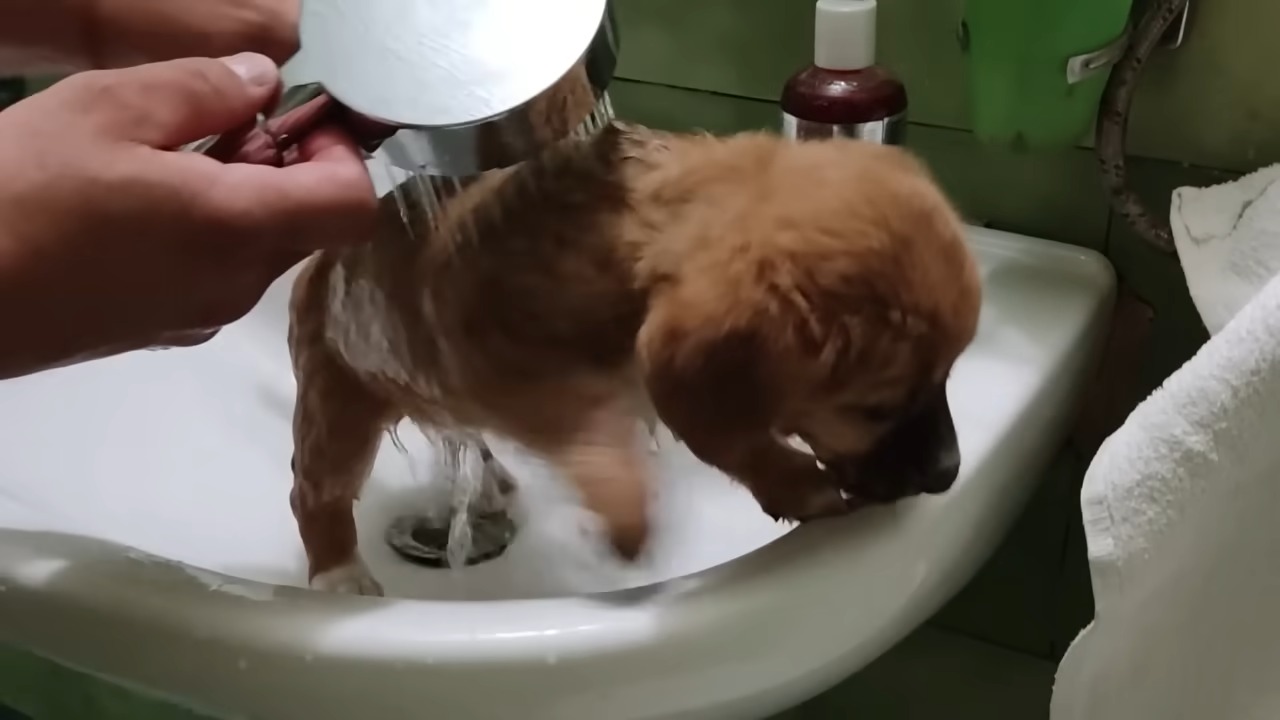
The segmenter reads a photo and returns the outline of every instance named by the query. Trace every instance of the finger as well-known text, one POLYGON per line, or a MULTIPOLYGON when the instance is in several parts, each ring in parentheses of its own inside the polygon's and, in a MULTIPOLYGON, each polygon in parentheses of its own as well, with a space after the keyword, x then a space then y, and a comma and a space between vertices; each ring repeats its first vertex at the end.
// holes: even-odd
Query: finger
POLYGON ((295 163, 296 149, 292 143, 295 136, 304 137, 333 112, 334 102, 330 96, 322 95, 296 108, 272 119, 259 128, 256 124, 244 131, 224 134, 202 154, 225 163, 244 163, 277 166, 295 163))
POLYGON ((303 139, 299 144, 299 158, 301 162, 336 163, 347 165, 358 163, 364 167, 364 154, 353 139, 336 125, 327 124, 318 128, 303 139))
POLYGON ((255 224, 271 231, 282 244, 281 250, 306 253, 322 248, 361 243, 371 237, 377 215, 377 198, 361 152, 348 137, 334 127, 324 127, 307 137, 299 148, 299 161, 285 169, 247 165, 228 165, 217 168, 217 194, 222 212, 245 223, 255 224))
POLYGON ((88 106, 84 109, 98 124, 100 129, 119 139, 132 141, 157 148, 170 148, 246 126, 254 121, 257 114, 278 95, 281 82, 278 67, 266 56, 246 53, 222 59, 192 58, 117 70, 86 73, 69 89, 77 92, 88 106))

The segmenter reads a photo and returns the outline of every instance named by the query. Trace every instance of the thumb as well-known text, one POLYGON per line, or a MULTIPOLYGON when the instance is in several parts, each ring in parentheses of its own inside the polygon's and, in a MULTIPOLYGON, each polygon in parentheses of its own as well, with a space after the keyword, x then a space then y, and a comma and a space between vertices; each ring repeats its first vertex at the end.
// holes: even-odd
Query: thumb
POLYGON ((99 119, 101 129, 117 139, 128 140, 156 148, 173 148, 205 137, 230 131, 251 123, 258 112, 278 96, 281 84, 279 69, 269 58, 252 52, 221 59, 193 58, 138 66, 126 69, 85 73, 85 82, 96 84, 95 88, 82 88, 83 96, 92 103, 88 112, 99 119))

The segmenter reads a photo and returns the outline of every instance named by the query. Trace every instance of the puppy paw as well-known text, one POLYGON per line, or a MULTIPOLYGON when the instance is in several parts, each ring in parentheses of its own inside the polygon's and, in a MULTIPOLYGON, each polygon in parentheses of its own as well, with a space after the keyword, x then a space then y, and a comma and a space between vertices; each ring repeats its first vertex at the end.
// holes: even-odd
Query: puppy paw
POLYGON ((636 524, 629 524, 611 527, 608 531, 609 543, 617 557, 627 563, 635 563, 640 559, 647 547, 649 536, 649 528, 647 522, 636 524))
POLYGON ((366 565, 358 559, 353 562, 338 566, 315 575, 310 582, 311 589, 324 592, 353 595, 379 597, 383 595, 383 588, 373 577, 366 565))
POLYGON ((514 493, 517 486, 516 481, 504 465, 495 457, 490 454, 483 458, 482 483, 485 488, 504 498, 514 493))

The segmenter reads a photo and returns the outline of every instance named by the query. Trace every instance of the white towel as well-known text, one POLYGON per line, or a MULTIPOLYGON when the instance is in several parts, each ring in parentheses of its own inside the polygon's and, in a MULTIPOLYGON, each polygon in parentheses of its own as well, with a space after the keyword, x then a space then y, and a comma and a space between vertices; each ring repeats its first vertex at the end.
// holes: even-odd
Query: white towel
POLYGON ((1175 243, 1191 295, 1207 328, 1215 335, 1273 277, 1280 272, 1280 167, 1279 163, 1233 181, 1208 188, 1183 187, 1173 193, 1170 217, 1175 243))
POLYGON ((1270 169, 1232 184, 1204 190, 1180 189, 1175 195, 1173 224, 1188 285, 1213 339, 1151 396, 1101 448, 1086 475, 1081 499, 1096 606, 1096 620, 1075 640, 1059 668, 1051 709, 1051 720, 1275 720, 1280 717, 1280 278, 1275 278, 1280 261, 1280 170, 1270 169))

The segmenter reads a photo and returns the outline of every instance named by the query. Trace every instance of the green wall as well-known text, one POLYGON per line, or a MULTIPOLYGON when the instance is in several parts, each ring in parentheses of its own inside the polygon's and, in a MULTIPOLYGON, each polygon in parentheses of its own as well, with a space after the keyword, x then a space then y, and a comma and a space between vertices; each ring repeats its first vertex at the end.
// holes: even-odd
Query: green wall
MULTIPOLYGON (((882 60, 906 81, 913 101, 908 144, 929 163, 969 220, 994 227, 1092 247, 1108 254, 1127 289, 1152 308, 1154 317, 1137 376, 1127 387, 1136 401, 1193 354, 1206 337, 1190 301, 1176 260, 1149 249, 1109 212, 1087 139, 1076 149, 1027 155, 979 145, 968 131, 967 76, 956 32, 964 0, 881 0, 879 36, 882 60)), ((1130 146, 1134 184, 1159 213, 1167 211, 1169 191, 1181 184, 1211 184, 1280 159, 1280 86, 1268 68, 1280 67, 1280 45, 1268 33, 1280 24, 1280 4, 1255 0, 1194 1, 1190 34, 1181 49, 1160 52, 1148 65, 1131 120, 1130 146)), ((624 57, 614 95, 621 115, 659 127, 726 132, 777 125, 776 98, 787 76, 810 59, 813 0, 618 0, 624 57)), ((1081 451, 1065 449, 1007 543, 970 587, 934 620, 934 625, 1041 657, 1057 658, 1092 612, 1077 505, 1079 483, 1088 460, 1081 451)))

